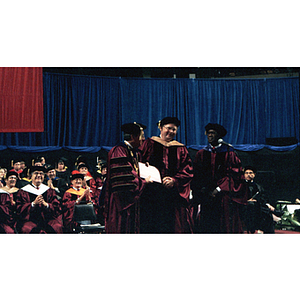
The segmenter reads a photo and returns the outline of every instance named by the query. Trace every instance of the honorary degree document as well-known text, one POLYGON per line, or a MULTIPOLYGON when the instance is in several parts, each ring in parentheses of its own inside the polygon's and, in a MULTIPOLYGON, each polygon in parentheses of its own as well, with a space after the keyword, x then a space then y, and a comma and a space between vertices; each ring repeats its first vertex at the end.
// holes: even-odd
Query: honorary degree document
POLYGON ((161 183, 161 178, 159 170, 156 167, 148 165, 150 166, 147 167, 144 163, 140 163, 139 161, 139 169, 140 177, 145 179, 146 178, 149 176, 150 176, 150 180, 161 183))

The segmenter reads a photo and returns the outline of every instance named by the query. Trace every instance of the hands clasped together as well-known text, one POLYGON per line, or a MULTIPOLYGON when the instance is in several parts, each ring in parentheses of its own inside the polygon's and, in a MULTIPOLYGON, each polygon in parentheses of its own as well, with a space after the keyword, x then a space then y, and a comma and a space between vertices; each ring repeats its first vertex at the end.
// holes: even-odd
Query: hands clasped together
POLYGON ((33 202, 34 205, 37 205, 41 207, 43 206, 48 207, 48 204, 44 199, 42 195, 38 195, 33 202))

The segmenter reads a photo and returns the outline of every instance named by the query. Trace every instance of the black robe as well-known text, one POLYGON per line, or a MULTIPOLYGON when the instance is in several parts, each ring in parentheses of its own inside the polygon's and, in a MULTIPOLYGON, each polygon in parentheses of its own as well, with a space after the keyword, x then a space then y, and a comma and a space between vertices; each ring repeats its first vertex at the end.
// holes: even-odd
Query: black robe
MULTIPOLYGON (((253 196, 256 202, 248 202, 247 207, 245 214, 245 222, 246 228, 248 233, 253 233, 257 230, 261 230, 265 233, 275 233, 274 227, 274 223, 272 213, 268 206, 266 205, 268 202, 268 197, 264 190, 262 186, 253 181, 249 182, 245 181, 244 184, 245 192, 247 200, 251 199, 253 196)), ((280 213, 279 211, 275 211, 275 214, 280 213)))

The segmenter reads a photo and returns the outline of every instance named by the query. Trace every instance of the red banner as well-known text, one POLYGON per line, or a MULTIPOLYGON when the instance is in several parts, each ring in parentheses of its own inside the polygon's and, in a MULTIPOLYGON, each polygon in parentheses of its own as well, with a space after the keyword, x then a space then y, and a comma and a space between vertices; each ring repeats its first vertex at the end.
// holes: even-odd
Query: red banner
POLYGON ((0 132, 43 132, 44 130, 43 95, 43 73, 41 67, 0 67, 0 132))

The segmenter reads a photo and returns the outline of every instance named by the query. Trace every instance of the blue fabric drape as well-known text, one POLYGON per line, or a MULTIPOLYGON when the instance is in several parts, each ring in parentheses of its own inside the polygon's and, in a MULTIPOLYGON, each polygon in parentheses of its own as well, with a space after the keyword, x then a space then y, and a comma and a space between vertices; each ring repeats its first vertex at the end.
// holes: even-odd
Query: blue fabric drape
MULTIPOLYGON (((245 151, 249 152, 261 150, 261 149, 265 148, 270 150, 283 152, 286 151, 291 151, 295 149, 299 146, 300 146, 300 143, 296 143, 298 144, 283 146, 274 146, 262 144, 243 144, 235 145, 233 144, 234 149, 241 151, 245 151)), ((191 145, 187 147, 191 149, 199 150, 203 148, 208 145, 191 145)))
POLYGON ((300 125, 299 116, 299 84, 293 84, 293 80, 280 80, 270 79, 266 81, 266 126, 266 137, 297 137, 299 141, 299 129, 300 125))
POLYGON ((112 144, 112 140, 118 140, 121 138, 119 117, 120 85, 119 79, 84 76, 63 75, 55 74, 44 74, 44 108, 45 130, 43 133, 16 133, 0 134, 0 144, 3 145, 21 147, 25 146, 29 148, 39 146, 48 147, 50 152, 52 147, 85 147, 85 152, 89 152, 90 147, 96 146, 99 147, 112 144))
POLYGON ((157 122, 165 116, 176 116, 182 121, 176 139, 190 147, 195 149, 205 146, 207 141, 204 132, 204 126, 210 122, 216 122, 224 125, 228 133, 224 139, 235 146, 236 150, 247 151, 256 151, 265 147, 277 151, 287 151, 298 145, 280 147, 266 146, 266 138, 283 137, 296 137, 299 141, 299 78, 253 79, 172 79, 116 78, 43 73, 44 97, 44 109, 45 129, 44 133, 0 133, 0 150, 8 148, 18 151, 34 152, 53 151, 63 149, 74 151, 95 153, 102 148, 109 149, 122 139, 120 128, 122 123, 136 121, 148 125, 145 133, 146 137, 158 134, 157 122))

